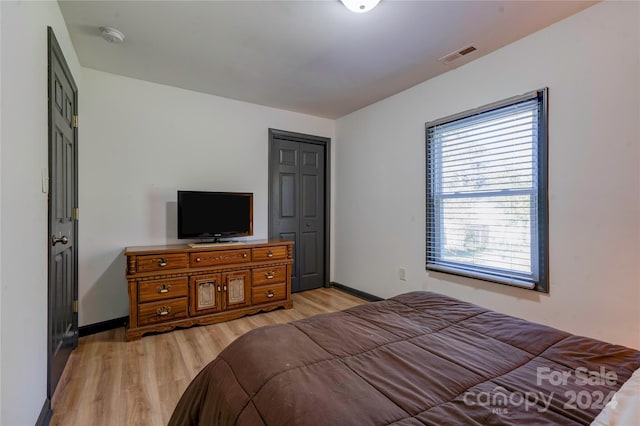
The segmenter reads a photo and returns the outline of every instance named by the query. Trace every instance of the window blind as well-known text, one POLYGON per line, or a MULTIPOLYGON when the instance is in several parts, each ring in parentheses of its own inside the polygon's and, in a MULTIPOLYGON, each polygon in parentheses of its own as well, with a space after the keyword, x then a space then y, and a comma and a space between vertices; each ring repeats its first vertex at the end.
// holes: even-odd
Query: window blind
MULTIPOLYGON (((546 125, 540 125, 544 107, 538 91, 504 105, 492 106, 429 124, 426 128, 427 137, 427 268, 530 288, 534 288, 541 280, 541 237, 546 229, 546 209, 541 209, 541 201, 546 205, 546 157, 542 168, 540 144, 542 134, 546 132, 546 125)), ((546 156, 546 147, 541 153, 546 156)))

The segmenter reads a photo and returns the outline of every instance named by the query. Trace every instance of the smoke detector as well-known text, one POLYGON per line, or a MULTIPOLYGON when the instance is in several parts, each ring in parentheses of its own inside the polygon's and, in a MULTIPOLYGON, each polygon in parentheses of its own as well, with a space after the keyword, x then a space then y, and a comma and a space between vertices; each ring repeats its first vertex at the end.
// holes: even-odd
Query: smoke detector
POLYGON ((463 56, 468 54, 477 50, 474 46, 469 46, 451 53, 446 55, 438 60, 444 64, 448 64, 462 57, 463 56))
POLYGON ((105 40, 110 43, 119 44, 123 43, 125 37, 123 33, 116 29, 111 27, 100 27, 101 36, 105 40))

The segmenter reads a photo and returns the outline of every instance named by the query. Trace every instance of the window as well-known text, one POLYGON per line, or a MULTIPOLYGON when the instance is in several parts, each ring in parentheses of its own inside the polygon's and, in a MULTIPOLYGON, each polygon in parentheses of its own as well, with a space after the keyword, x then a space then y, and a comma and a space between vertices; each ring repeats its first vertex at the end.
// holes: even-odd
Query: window
POLYGON ((427 180, 426 269, 432 270, 548 292, 547 185, 547 88, 426 124, 427 180))

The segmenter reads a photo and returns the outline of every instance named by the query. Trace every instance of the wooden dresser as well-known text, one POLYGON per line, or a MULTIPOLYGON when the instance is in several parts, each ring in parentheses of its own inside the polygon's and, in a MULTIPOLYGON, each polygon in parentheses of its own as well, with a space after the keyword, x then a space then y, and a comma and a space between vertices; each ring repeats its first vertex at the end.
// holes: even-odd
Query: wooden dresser
POLYGON ((229 320, 263 311, 268 311, 281 307, 292 308, 291 289, 291 278, 293 259, 292 249, 293 241, 253 241, 237 245, 222 245, 193 247, 180 245, 129 247, 125 250, 129 300, 129 322, 126 335, 128 340, 138 339, 145 333, 167 331, 180 327, 210 324, 229 320))

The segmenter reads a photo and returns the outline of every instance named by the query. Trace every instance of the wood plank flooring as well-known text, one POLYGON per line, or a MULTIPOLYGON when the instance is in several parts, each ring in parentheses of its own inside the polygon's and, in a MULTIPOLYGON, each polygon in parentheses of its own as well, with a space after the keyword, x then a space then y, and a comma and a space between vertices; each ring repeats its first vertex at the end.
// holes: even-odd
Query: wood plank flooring
POLYGON ((186 387, 199 371, 235 339, 250 330, 261 326, 293 321, 317 314, 338 311, 367 302, 335 289, 321 289, 293 294, 294 308, 259 314, 223 323, 146 336, 137 341, 125 342, 125 328, 117 329, 81 338, 77 349, 72 353, 52 401, 53 415, 51 425, 105 426, 110 425, 166 425, 176 404, 186 387))

